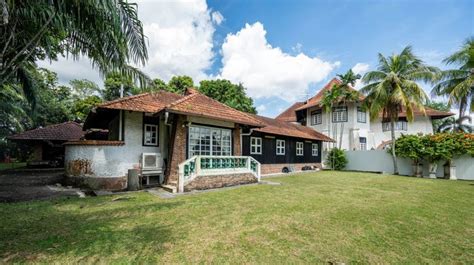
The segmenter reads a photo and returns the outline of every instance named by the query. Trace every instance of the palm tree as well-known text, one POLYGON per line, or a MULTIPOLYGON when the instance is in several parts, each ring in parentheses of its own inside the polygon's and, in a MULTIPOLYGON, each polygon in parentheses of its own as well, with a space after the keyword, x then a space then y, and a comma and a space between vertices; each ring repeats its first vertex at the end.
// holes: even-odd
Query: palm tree
POLYGON ((469 116, 463 116, 463 117, 456 119, 452 117, 445 119, 439 126, 437 131, 442 133, 449 132, 458 132, 471 133, 473 132, 473 128, 471 124, 473 119, 469 116), (470 124, 466 124, 467 121, 470 124))
POLYGON ((136 4, 130 3, 126 0, 83 0, 79 1, 59 0, 0 0, 0 72, 0 89, 5 89, 4 84, 20 84, 26 96, 30 102, 34 102, 35 85, 32 77, 34 72, 37 68, 36 61, 45 59, 54 60, 60 55, 68 55, 75 59, 84 56, 89 58, 94 66, 103 74, 110 72, 118 72, 131 76, 142 84, 147 80, 137 68, 129 66, 130 62, 142 66, 148 58, 145 38, 142 25, 138 18, 136 4))
POLYGON ((376 120, 382 113, 382 119, 390 122, 391 127, 392 153, 394 169, 394 174, 399 174, 395 151, 395 123, 398 119, 399 112, 405 109, 408 121, 412 122, 414 118, 413 111, 415 108, 424 112, 424 104, 428 98, 424 91, 417 83, 417 81, 433 82, 439 70, 436 68, 428 66, 413 54, 411 46, 406 46, 401 53, 386 57, 381 54, 378 55, 378 65, 377 70, 366 73, 362 79, 366 86, 359 90, 366 95, 365 105, 369 112, 371 120, 376 120))
POLYGON ((432 89, 432 94, 440 96, 449 96, 449 104, 456 104, 459 108, 459 120, 463 117, 466 110, 469 108, 469 112, 474 111, 474 37, 467 39, 461 49, 443 60, 444 63, 448 64, 455 64, 459 66, 459 69, 446 70, 441 73, 441 81, 432 89))

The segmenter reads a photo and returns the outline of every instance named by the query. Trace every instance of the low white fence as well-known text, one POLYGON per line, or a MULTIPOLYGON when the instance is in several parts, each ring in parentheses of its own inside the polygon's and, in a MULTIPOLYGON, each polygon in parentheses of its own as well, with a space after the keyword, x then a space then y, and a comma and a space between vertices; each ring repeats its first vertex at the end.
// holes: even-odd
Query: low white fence
MULTIPOLYGON (((345 151, 348 161, 345 170, 349 170, 373 172, 393 173, 393 164, 391 155, 385 150, 371 150, 367 151, 345 151)), ((457 158, 453 161, 456 168, 456 176, 458 179, 469 180, 474 180, 474 158, 470 156, 466 155, 457 158)), ((413 175, 412 162, 410 159, 398 158, 399 175, 413 175)), ((444 176, 444 167, 445 161, 440 161, 438 164, 437 172, 436 176, 440 178, 444 176)), ((428 166, 429 164, 427 161, 423 161, 423 176, 429 176, 428 166)))

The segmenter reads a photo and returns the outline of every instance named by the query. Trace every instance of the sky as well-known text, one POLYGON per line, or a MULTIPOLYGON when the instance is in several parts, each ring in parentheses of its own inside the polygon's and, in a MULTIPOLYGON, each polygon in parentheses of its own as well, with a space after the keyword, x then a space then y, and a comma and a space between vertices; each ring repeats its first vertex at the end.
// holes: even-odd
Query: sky
MULTIPOLYGON (((166 81, 175 75, 190 75, 197 85, 200 80, 223 78, 236 83, 242 82, 261 115, 274 117, 298 100, 302 101, 312 96, 332 78, 351 69, 361 74, 377 68, 377 54, 389 55, 400 52, 407 45, 413 46, 414 52, 428 64, 446 69, 441 60, 458 49, 467 38, 474 35, 474 0, 420 0, 376 1, 372 0, 282 1, 260 0, 256 1, 190 0, 183 1, 137 0, 139 17, 143 23, 148 45, 149 59, 146 65, 139 67, 152 78, 160 78, 166 81)), ((66 83, 72 79, 90 79, 102 86, 103 80, 87 59, 76 60, 62 58, 55 62, 39 62, 39 65, 57 72, 61 83, 66 83)), ((429 94, 430 86, 423 83, 425 90, 429 94)), ((356 87, 363 86, 359 82, 356 87)))

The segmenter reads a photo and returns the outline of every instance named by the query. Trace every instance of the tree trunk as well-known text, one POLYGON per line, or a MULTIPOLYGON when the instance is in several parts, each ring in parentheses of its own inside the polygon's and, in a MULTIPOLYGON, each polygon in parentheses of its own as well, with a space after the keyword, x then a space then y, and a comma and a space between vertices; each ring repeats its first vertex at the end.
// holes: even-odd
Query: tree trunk
POLYGON ((392 149, 392 155, 394 170, 394 175, 399 175, 398 166, 395 150, 395 130, 394 126, 395 122, 394 118, 392 118, 390 119, 391 127, 391 131, 392 149))

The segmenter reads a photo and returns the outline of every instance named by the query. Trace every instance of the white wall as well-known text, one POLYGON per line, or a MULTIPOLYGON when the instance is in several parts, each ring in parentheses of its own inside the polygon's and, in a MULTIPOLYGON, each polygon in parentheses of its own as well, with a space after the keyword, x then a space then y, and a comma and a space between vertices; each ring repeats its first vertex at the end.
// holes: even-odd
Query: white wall
MULTIPOLYGON (((371 150, 367 151, 346 151, 346 155, 348 160, 348 163, 345 170, 351 170, 373 172, 393 173, 393 164, 391 155, 385 150, 371 150)), ((458 179, 469 180, 474 180, 474 158, 470 156, 466 155, 453 160, 456 167, 456 175, 458 179)), ((405 175, 409 176, 413 175, 412 162, 410 159, 398 158, 399 175, 405 175)), ((445 161, 438 162, 437 177, 444 177, 444 167, 445 161)), ((423 176, 429 176, 428 166, 429 164, 427 161, 423 161, 423 176)))
POLYGON ((120 146, 96 145, 66 145, 65 152, 65 163, 68 164, 68 161, 77 160, 88 160, 91 166, 92 176, 97 177, 117 177, 126 176, 129 169, 139 166, 141 154, 145 152, 156 153, 161 153, 162 146, 166 151, 165 130, 164 122, 160 120, 159 133, 160 137, 159 142, 159 147, 143 146, 142 141, 143 134, 142 129, 143 114, 139 112, 134 112, 124 111, 124 145, 120 146))

